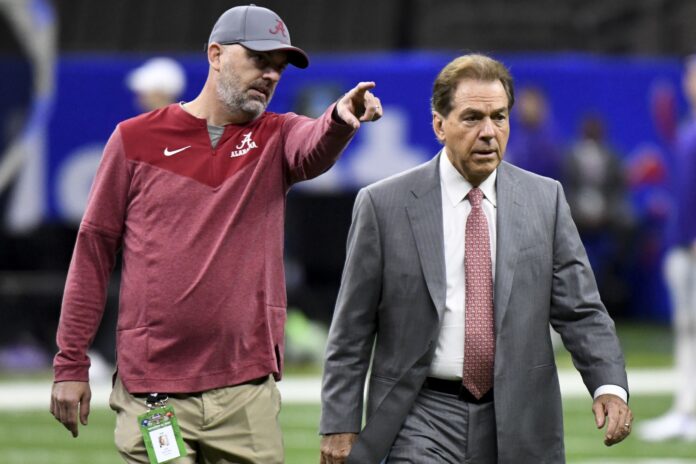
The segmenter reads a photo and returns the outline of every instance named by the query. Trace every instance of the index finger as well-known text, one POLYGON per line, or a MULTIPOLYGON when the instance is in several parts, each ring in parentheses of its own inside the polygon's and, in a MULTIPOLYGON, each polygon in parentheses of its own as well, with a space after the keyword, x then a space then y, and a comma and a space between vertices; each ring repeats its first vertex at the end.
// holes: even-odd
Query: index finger
POLYGON ((78 437, 78 426, 77 422, 78 408, 77 404, 71 402, 65 401, 63 402, 59 402, 59 415, 58 419, 64 426, 64 427, 70 431, 73 437, 78 437))
POLYGON ((356 96, 363 96, 365 92, 372 89, 376 87, 376 83, 371 81, 367 82, 359 82, 354 88, 349 91, 349 94, 356 96))

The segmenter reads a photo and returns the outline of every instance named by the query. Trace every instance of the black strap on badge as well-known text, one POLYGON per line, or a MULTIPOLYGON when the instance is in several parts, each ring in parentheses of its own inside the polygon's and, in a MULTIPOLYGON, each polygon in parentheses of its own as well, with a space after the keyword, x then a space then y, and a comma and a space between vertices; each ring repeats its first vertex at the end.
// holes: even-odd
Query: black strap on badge
POLYGON ((146 403, 149 409, 153 409, 164 406, 168 399, 168 395, 161 393, 151 393, 147 395, 146 403))

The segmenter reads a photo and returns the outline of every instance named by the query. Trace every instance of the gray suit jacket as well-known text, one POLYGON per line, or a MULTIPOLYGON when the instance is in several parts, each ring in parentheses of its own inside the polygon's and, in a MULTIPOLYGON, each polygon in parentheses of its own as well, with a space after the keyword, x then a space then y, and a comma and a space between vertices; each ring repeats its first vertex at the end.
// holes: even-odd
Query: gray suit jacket
MULTIPOLYGON (((446 295, 446 288, 439 161, 439 157, 411 170, 361 189, 355 203, 344 271, 328 342, 322 392, 321 434, 361 431, 347 462, 356 463, 379 463, 387 454, 426 377, 435 348, 446 295), (363 429, 363 388, 371 359, 365 425, 363 429)), ((497 254, 494 305, 496 325, 496 347, 494 387, 499 463, 561 463, 565 462, 560 388, 549 331, 549 322, 560 334, 590 393, 603 384, 616 384, 628 390, 624 362, 613 324, 600 300, 595 281, 559 182, 527 172, 503 161, 497 171, 497 254)))

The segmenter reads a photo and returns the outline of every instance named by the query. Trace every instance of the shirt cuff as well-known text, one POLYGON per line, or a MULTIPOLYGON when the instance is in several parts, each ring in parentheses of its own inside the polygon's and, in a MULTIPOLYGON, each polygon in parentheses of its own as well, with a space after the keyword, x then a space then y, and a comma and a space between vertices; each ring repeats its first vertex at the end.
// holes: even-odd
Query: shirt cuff
POLYGON ((604 394, 611 394, 620 397, 623 401, 627 403, 628 399, 628 394, 625 389, 619 386, 615 385, 602 385, 596 389, 594 393, 593 398, 594 399, 604 394))
POLYGON ((337 102, 333 103, 333 108, 331 113, 331 117, 333 121, 342 125, 347 125, 345 121, 338 115, 337 108, 337 102))

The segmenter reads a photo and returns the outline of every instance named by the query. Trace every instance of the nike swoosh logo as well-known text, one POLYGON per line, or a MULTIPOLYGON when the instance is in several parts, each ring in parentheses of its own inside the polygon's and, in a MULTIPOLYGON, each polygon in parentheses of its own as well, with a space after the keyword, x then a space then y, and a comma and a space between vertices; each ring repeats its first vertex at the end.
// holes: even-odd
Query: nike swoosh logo
POLYGON ((188 146, 175 150, 171 151, 170 152, 168 148, 165 148, 164 152, 163 152, 165 156, 169 157, 181 152, 191 147, 192 146, 188 146))

